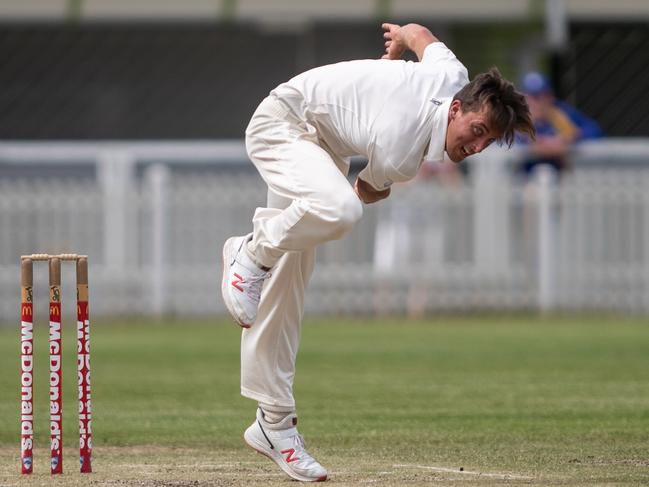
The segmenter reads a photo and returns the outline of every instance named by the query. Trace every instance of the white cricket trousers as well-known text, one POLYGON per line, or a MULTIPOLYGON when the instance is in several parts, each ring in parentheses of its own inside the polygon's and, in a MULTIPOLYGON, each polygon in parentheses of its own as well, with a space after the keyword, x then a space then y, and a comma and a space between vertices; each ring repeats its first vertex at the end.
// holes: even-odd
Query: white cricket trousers
POLYGON ((241 395, 265 404, 290 409, 296 408, 293 393, 293 382, 303 314, 305 290, 314 267, 316 245, 339 238, 349 232, 362 215, 362 204, 345 176, 348 167, 345 161, 329 153, 321 147, 315 127, 298 119, 283 102, 271 95, 262 102, 254 114, 246 131, 246 147, 249 155, 268 187, 268 208, 257 208, 253 218, 253 238, 250 247, 259 263, 272 269, 270 279, 264 284, 256 322, 242 333, 241 354, 241 395))

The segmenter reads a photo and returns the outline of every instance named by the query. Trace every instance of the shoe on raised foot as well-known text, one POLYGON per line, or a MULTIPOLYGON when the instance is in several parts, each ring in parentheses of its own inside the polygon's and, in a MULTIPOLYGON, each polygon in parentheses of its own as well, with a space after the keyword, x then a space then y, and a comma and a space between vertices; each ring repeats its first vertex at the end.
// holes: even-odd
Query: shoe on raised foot
POLYGON ((296 480, 314 482, 327 480, 327 472, 306 450, 305 442, 297 430, 297 416, 292 413, 279 423, 275 424, 270 424, 265 421, 261 409, 257 409, 256 421, 244 432, 244 440, 250 447, 274 461, 287 475, 296 480))
POLYGON ((266 278, 270 277, 270 273, 258 267, 252 260, 243 247, 251 239, 250 235, 229 238, 224 244, 223 251, 222 296, 227 309, 237 323, 244 328, 249 328, 255 323, 263 284, 266 278))

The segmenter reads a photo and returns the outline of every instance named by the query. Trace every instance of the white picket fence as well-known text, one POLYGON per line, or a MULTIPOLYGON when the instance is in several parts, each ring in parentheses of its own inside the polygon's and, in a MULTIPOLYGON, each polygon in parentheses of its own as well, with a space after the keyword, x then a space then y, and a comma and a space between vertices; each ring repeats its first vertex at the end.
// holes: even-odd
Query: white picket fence
MULTIPOLYGON (((492 149, 469 162, 471 171, 466 184, 451 188, 423 181, 396 189, 389 200, 366 208, 364 218, 349 236, 321 247, 307 302, 309 312, 319 314, 418 313, 475 310, 605 310, 638 313, 649 313, 649 143, 645 140, 610 140, 581 147, 574 155, 576 170, 557 185, 548 172, 540 170, 532 183, 524 184, 512 177, 510 167, 517 153, 492 149)), ((75 252, 89 254, 92 314, 223 315, 219 289, 221 244, 229 235, 247 233, 254 208, 265 203, 265 186, 246 157, 241 141, 211 143, 142 142, 138 143, 0 143, 0 321, 16 320, 19 300, 19 256, 31 252, 75 252)), ((47 296, 47 270, 36 268, 37 307, 47 296)), ((73 276, 70 269, 64 272, 64 307, 74 302, 73 276)))

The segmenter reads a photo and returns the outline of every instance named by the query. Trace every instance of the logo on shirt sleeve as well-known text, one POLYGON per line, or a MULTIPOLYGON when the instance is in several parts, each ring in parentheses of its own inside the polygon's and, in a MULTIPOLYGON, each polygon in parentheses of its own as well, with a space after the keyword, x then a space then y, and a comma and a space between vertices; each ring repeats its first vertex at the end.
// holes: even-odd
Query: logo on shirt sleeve
POLYGON ((442 101, 439 100, 435 98, 434 98, 430 100, 431 102, 437 106, 438 106, 442 105, 442 101))
POLYGON ((383 185, 384 188, 386 188, 390 187, 393 183, 394 182, 388 179, 383 185))

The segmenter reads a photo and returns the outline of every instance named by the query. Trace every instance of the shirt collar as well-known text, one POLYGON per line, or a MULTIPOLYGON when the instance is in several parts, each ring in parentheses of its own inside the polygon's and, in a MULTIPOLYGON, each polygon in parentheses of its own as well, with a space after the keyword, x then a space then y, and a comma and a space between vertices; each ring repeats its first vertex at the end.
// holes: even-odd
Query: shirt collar
POLYGON ((446 99, 433 99, 429 101, 435 105, 432 120, 432 124, 431 139, 424 160, 428 162, 436 162, 444 160, 446 135, 448 126, 448 116, 452 99, 451 97, 446 99))

